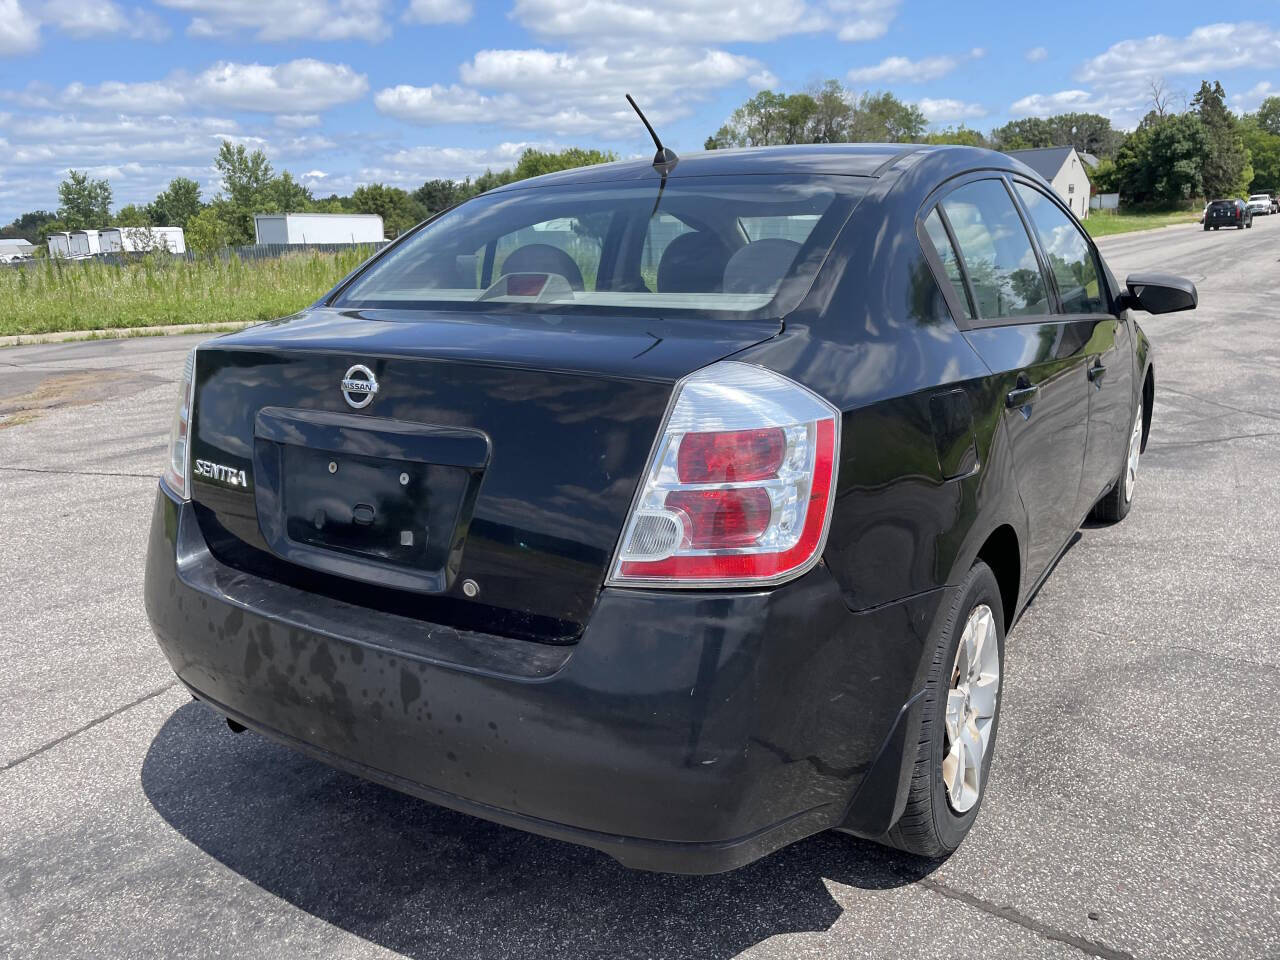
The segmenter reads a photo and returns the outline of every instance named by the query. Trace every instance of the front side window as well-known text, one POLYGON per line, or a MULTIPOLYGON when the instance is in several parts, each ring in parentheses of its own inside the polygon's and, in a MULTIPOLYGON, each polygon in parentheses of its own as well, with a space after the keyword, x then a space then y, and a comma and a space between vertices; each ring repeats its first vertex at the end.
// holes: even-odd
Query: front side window
POLYGON ((371 265, 332 300, 331 305, 348 308, 442 309, 502 313, 523 311, 637 313, 780 316, 800 301, 869 180, 855 176, 670 177, 664 186, 652 179, 507 190, 475 198, 425 225, 371 265))
POLYGON ((1047 291, 1030 239, 1002 180, 978 180, 960 187, 944 198, 941 205, 951 226, 974 296, 976 309, 980 318, 988 320, 1044 315, 1049 312, 1047 291))
POLYGON ((1097 266, 1088 242, 1073 222, 1043 193, 1025 184, 1016 183, 1016 191, 1027 210, 1056 280, 1064 312, 1070 314, 1107 313, 1107 305, 1100 286, 1097 266))

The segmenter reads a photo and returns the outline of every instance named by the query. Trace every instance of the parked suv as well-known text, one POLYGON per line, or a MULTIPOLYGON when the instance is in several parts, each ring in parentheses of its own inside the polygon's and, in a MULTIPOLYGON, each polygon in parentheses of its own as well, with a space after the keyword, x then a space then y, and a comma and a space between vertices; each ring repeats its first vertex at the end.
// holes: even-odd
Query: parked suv
POLYGON ((1133 314, 1194 308, 1195 286, 1160 274, 1115 281, 1090 238, 1044 179, 1010 156, 966 147, 873 144, 781 147, 617 163, 552 174, 485 193, 408 232, 303 313, 206 342, 188 357, 150 535, 145 594, 150 621, 179 679, 237 730, 248 727, 325 762, 453 809, 604 850, 633 867, 686 872, 728 870, 817 831, 836 828, 933 858, 951 853, 972 826, 987 787, 1001 710, 1005 636, 1087 516, 1117 522, 1130 511, 1155 404, 1151 346, 1133 314))
POLYGON ((1272 197, 1268 194, 1256 194, 1250 196, 1247 203, 1250 213, 1257 215, 1269 215, 1272 210, 1272 197))
POLYGON ((1222 227, 1234 227, 1238 229, 1252 228, 1253 212, 1242 200, 1236 199, 1211 201, 1204 215, 1204 230, 1212 229, 1216 230, 1222 227))

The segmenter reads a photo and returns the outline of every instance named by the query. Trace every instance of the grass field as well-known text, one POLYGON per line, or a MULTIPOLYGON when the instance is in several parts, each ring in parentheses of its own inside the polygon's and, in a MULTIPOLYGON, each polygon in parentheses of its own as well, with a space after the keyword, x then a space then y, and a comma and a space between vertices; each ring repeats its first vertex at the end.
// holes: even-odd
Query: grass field
POLYGON ((1144 213, 1115 213, 1092 211, 1084 224, 1088 232, 1095 237, 1156 228, 1185 223, 1193 223, 1198 221, 1199 211, 1183 211, 1144 213))
POLYGON ((311 252, 255 261, 215 258, 192 261, 152 256, 120 267, 101 261, 70 262, 47 260, 16 268, 0 269, 0 335, 189 324, 203 325, 266 320, 291 314, 309 305, 367 257, 368 251, 357 249, 336 254, 311 252))

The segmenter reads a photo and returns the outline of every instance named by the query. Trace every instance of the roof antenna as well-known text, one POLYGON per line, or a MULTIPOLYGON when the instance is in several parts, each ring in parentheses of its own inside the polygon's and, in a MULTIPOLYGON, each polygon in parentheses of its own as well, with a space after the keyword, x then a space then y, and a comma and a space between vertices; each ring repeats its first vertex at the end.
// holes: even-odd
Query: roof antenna
POLYGON ((654 129, 630 94, 626 93, 626 98, 648 131, 657 149, 652 165, 665 179, 669 172, 674 169, 679 159, 675 152, 663 145, 654 129))

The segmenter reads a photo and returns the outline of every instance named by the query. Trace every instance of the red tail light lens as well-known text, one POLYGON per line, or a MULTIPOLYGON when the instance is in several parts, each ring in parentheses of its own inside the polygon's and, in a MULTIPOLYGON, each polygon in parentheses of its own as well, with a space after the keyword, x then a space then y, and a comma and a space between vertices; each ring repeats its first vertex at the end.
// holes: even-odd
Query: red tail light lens
POLYGON ((690 546, 696 549, 743 547, 752 545, 767 529, 772 509, 768 492, 761 487, 742 489, 687 491, 676 491, 669 493, 666 500, 667 507, 684 513, 687 518, 690 546))
POLYGON ((786 435, 780 427, 728 432, 695 433, 685 435, 681 442, 678 454, 678 473, 682 483, 701 483, 739 482, 763 479, 775 475, 786 450, 786 435))
POLYGON ((723 360, 687 378, 678 388, 667 424, 627 522, 610 578, 610 583, 680 586, 743 585, 780 582, 807 570, 820 556, 829 523, 839 445, 839 413, 821 398, 782 376, 748 364, 723 360))

